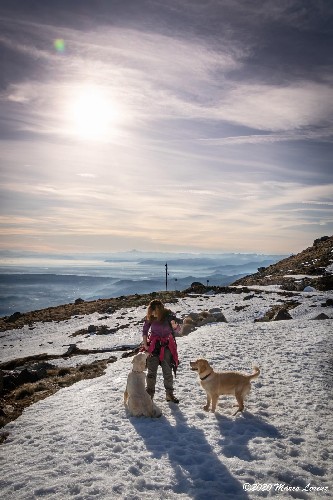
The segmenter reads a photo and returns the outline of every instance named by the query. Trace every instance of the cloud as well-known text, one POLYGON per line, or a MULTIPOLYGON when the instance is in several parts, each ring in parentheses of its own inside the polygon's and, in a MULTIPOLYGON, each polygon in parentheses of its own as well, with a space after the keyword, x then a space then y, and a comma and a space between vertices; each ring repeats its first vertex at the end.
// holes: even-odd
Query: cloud
POLYGON ((96 176, 95 174, 91 173, 80 173, 76 174, 77 176, 87 178, 95 178, 96 176))
MULTIPOLYGON (((149 127, 152 122, 167 123, 168 120, 222 123, 246 127, 259 131, 280 132, 280 136, 255 138, 255 142, 290 140, 281 133, 287 131, 301 131, 305 128, 332 125, 333 107, 333 89, 329 82, 320 83, 305 79, 276 84, 257 81, 242 82, 240 70, 247 62, 248 48, 230 40, 225 34, 224 44, 215 45, 207 39, 198 39, 193 36, 170 35, 114 26, 100 29, 94 33, 93 39, 78 30, 41 25, 37 23, 19 23, 20 28, 26 31, 26 37, 39 30, 41 39, 31 43, 14 42, 3 36, 0 41, 15 50, 43 60, 48 69, 46 79, 36 79, 9 86, 6 96, 7 100, 14 103, 34 103, 34 109, 26 110, 39 119, 36 123, 21 124, 22 129, 34 132, 67 134, 68 130, 61 112, 83 82, 91 82, 101 87, 120 108, 120 116, 129 118, 124 127, 149 127), (50 39, 60 36, 68 41, 68 53, 64 55, 54 53, 50 39), (52 81, 52 75, 58 73, 57 82, 52 81)), ((245 141, 241 138, 229 141, 245 141)))
POLYGON ((243 144, 270 144, 282 142, 311 140, 318 141, 327 141, 332 142, 333 134, 333 129, 329 127, 330 128, 324 128, 309 130, 305 129, 302 131, 291 131, 287 133, 282 133, 258 134, 240 135, 232 137, 198 139, 198 142, 203 145, 210 146, 240 145, 243 144))
MULTIPOLYGON (((21 18, 3 19, 0 45, 12 55, 13 61, 24 61, 24 75, 9 71, 0 96, 4 119, 0 129, 12 130, 12 141, 1 141, 3 156, 3 198, 6 238, 37 237, 55 242, 55 232, 63 242, 104 240, 107 249, 113 241, 138 241, 166 248, 171 245, 210 249, 237 248, 265 240, 265 248, 283 245, 295 225, 299 228, 331 223, 332 186, 330 180, 333 105, 332 76, 328 65, 307 69, 308 41, 300 59, 296 41, 302 46, 310 18, 298 1, 248 3, 244 0, 218 2, 148 2, 138 17, 126 18, 126 5, 120 5, 109 25, 107 15, 99 25, 95 18, 76 27, 74 17, 57 25, 57 13, 51 11, 46 24, 41 18, 28 22, 21 18), (103 93, 105 108, 114 108, 118 117, 107 130, 105 141, 88 141, 76 136, 69 115, 71 105, 86 84, 103 93), (66 50, 59 55, 52 46, 55 38, 64 39, 66 50), (294 64, 291 72, 286 71, 285 58, 294 64), (174 17, 160 18, 161 11, 174 17), (148 4, 154 15, 147 18, 148 4), (286 39, 283 51, 279 42, 286 39)), ((319 10, 311 3, 318 22, 319 10)))

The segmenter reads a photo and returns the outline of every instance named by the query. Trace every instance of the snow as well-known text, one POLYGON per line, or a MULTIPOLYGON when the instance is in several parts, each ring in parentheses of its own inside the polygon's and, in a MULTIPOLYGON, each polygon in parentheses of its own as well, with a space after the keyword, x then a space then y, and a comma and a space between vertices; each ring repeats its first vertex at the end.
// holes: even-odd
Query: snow
MULTIPOLYGON (((263 323, 253 321, 272 306, 289 299, 275 291, 262 287, 262 292, 244 301, 245 293, 185 297, 169 307, 181 317, 191 313, 220 307, 229 323, 209 324, 198 328, 188 336, 178 338, 180 362, 174 391, 181 401, 179 405, 165 402, 160 369, 155 399, 164 414, 158 419, 128 417, 123 404, 123 394, 128 373, 131 369, 131 358, 121 358, 121 352, 116 353, 118 360, 108 366, 104 376, 90 380, 83 380, 27 408, 19 418, 5 427, 10 436, 1 447, 1 466, 0 495, 3 500, 62 499, 122 499, 131 500, 152 499, 254 499, 266 497, 312 499, 333 498, 331 377, 332 361, 329 354, 332 341, 333 320, 313 320, 323 309, 320 305, 333 295, 328 292, 299 293, 294 295, 301 304, 290 311, 293 320, 263 323), (216 414, 204 412, 205 393, 199 385, 197 374, 189 369, 189 362, 199 357, 206 357, 216 370, 238 370, 249 373, 257 363, 261 369, 261 376, 253 382, 244 413, 233 417, 234 398, 221 396, 216 414), (236 305, 247 306, 239 311, 234 310, 236 305)), ((76 342, 82 348, 116 347, 123 345, 137 345, 141 339, 141 330, 145 307, 120 310, 105 319, 98 314, 82 316, 58 323, 45 323, 1 333, 2 361, 44 352, 57 354, 65 351, 68 344, 76 342), (103 336, 70 337, 72 333, 91 324, 127 325, 115 334, 103 336)), ((78 358, 74 357, 60 363, 68 365, 78 363, 78 358)), ((332 319, 333 307, 325 307, 325 313, 332 319)))
POLYGON ((333 263, 330 263, 332 264, 328 264, 330 265, 326 267, 326 272, 333 274, 333 263))
POLYGON ((297 274, 287 274, 283 276, 285 277, 284 278, 304 279, 306 278, 313 279, 320 278, 323 276, 321 275, 315 275, 297 274))

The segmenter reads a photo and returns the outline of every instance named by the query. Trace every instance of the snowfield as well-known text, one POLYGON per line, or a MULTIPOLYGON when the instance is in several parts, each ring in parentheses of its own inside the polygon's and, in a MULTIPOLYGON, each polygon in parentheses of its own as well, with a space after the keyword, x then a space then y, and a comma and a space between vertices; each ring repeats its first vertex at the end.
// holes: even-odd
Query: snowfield
MULTIPOLYGON (((325 499, 333 498, 332 435, 332 319, 314 320, 321 312, 333 318, 333 308, 320 305, 333 296, 331 292, 295 293, 295 297, 301 304, 290 311, 292 321, 256 322, 271 306, 290 299, 262 286, 262 291, 250 298, 245 293, 185 297, 169 307, 181 317, 191 313, 219 307, 229 323, 213 323, 202 326, 187 336, 177 339, 180 359, 174 391, 181 401, 179 405, 165 402, 160 369, 155 399, 164 414, 158 419, 128 417, 122 399, 128 373, 131 369, 131 358, 121 358, 121 352, 116 353, 118 360, 108 366, 105 375, 95 379, 81 381, 27 408, 20 418, 4 427, 10 436, 0 448, 1 463, 0 497, 4 500, 63 499, 123 499, 130 500, 153 499, 219 499, 223 500, 269 498, 325 499), (261 368, 261 376, 253 382, 244 413, 233 416, 235 399, 221 396, 216 414, 204 412, 205 393, 199 385, 197 373, 190 371, 189 362, 199 357, 207 358, 216 370, 237 370, 250 373, 254 364, 261 368), (235 306, 246 306, 237 312, 235 306)), ((1 333, 2 361, 44 352, 61 354, 73 342, 81 348, 106 348, 124 345, 135 346, 141 341, 141 329, 145 308, 139 307, 118 311, 103 320, 99 314, 82 316, 58 323, 45 323, 1 333), (105 324, 112 328, 127 325, 113 335, 69 337, 76 331, 92 324, 105 324)), ((53 361, 65 366, 100 359, 100 354, 53 361)))

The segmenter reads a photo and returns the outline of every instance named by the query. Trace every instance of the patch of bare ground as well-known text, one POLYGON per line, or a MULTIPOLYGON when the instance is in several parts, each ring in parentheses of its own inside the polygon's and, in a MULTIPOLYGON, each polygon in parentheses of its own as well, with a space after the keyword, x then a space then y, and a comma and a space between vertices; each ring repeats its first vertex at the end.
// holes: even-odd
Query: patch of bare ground
POLYGON ((93 301, 84 301, 80 298, 73 304, 66 304, 35 311, 24 313, 17 312, 11 315, 0 318, 0 331, 4 331, 12 329, 21 328, 25 325, 33 326, 33 323, 40 322, 64 321, 76 316, 92 314, 96 312, 103 314, 111 314, 122 308, 126 308, 142 306, 147 306, 149 302, 158 296, 163 302, 172 303, 176 302, 178 297, 186 296, 186 292, 175 291, 170 292, 163 292, 140 295, 137 294, 107 299, 100 299, 93 301))
MULTIPOLYGON (((29 382, 16 385, 15 383, 9 384, 5 387, 3 375, 2 378, 2 384, 0 400, 0 428, 2 428, 8 423, 18 418, 22 413, 25 408, 55 393, 62 388, 70 386, 81 380, 94 378, 103 375, 108 364, 116 361, 116 356, 108 357, 110 358, 95 361, 90 364, 83 364, 77 367, 58 367, 48 364, 43 377, 33 382, 29 382)), ((8 437, 8 432, 0 432, 0 444, 8 437)))

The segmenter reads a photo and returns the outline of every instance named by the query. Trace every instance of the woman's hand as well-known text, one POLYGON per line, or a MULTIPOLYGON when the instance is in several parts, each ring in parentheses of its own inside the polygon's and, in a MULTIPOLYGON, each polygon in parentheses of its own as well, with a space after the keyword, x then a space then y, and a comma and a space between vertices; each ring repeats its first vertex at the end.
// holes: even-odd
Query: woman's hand
POLYGON ((174 320, 171 320, 171 325, 173 329, 174 333, 179 334, 180 334, 181 330, 181 325, 174 320))
POLYGON ((147 358, 151 357, 152 355, 153 354, 149 352, 149 347, 148 345, 144 345, 145 355, 146 353, 147 358))

